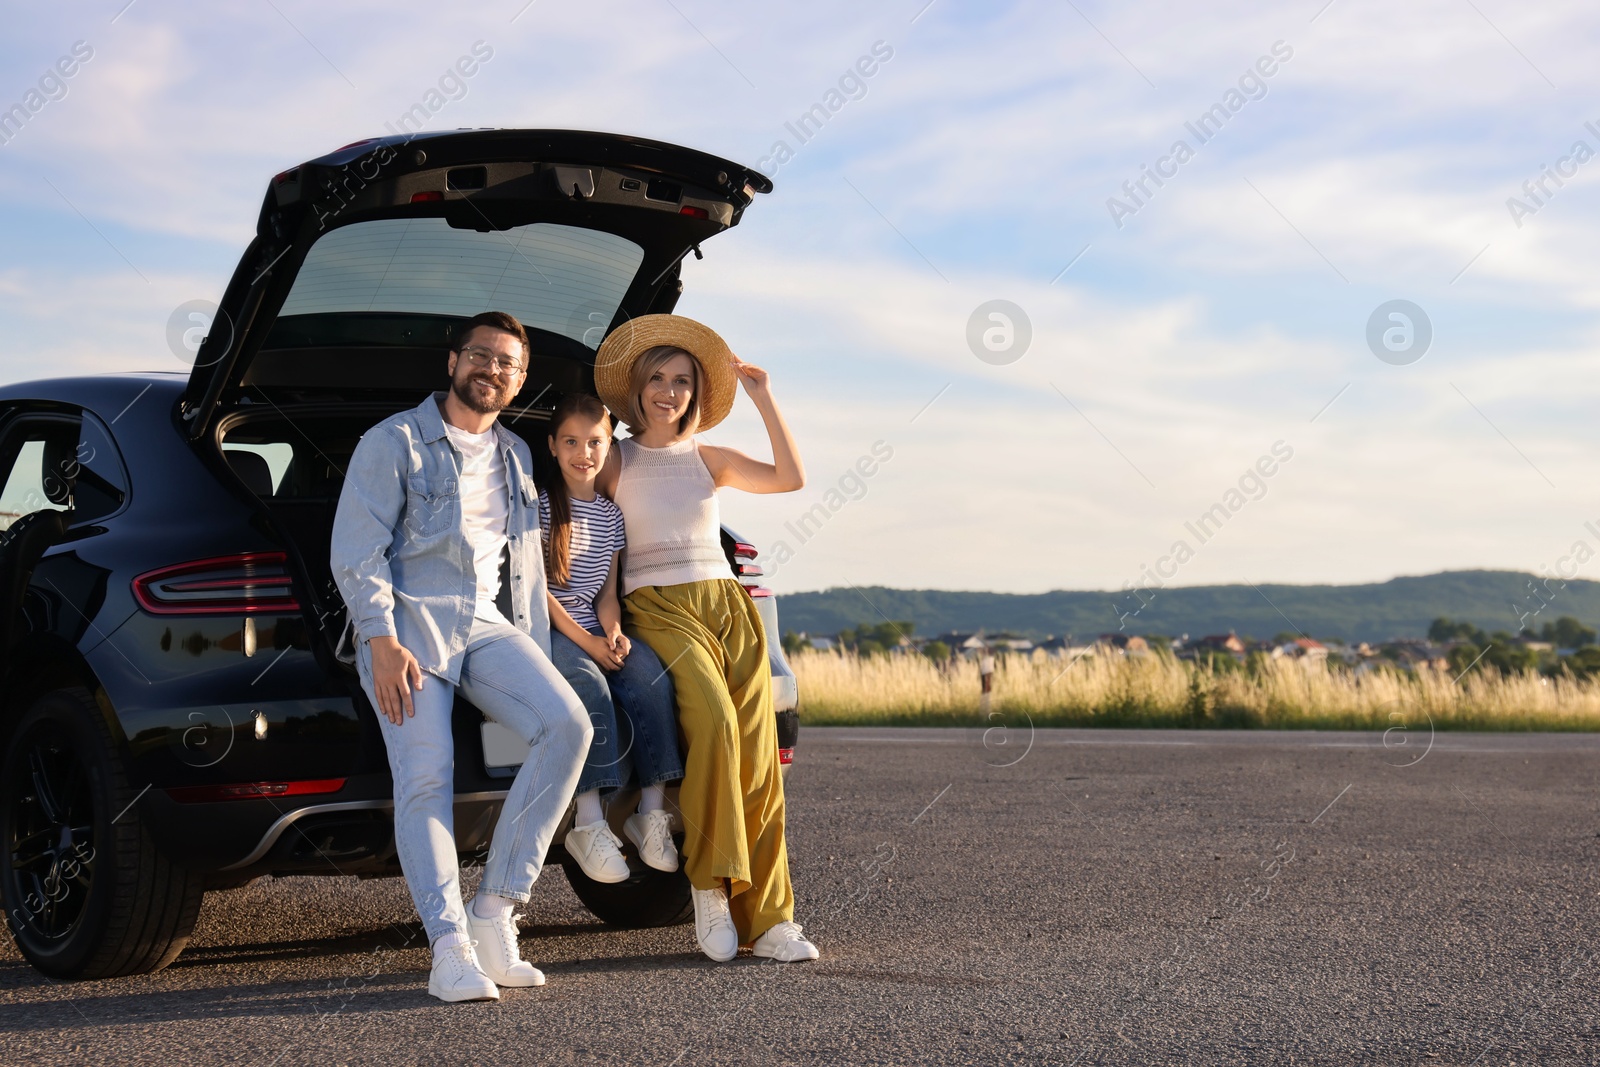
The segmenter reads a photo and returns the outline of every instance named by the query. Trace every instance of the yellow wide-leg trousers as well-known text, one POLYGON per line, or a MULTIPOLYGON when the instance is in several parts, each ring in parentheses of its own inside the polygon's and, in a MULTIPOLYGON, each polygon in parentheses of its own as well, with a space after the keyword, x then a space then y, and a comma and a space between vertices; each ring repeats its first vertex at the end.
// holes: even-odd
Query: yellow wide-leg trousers
POLYGON ((686 741, 685 770, 678 803, 685 827, 686 876, 701 891, 726 884, 730 909, 741 943, 748 944, 778 922, 793 919, 793 901, 784 834, 785 803, 779 761, 766 636, 757 609, 738 582, 731 578, 636 589, 624 599, 629 636, 646 643, 666 665, 675 686, 679 721, 686 741))

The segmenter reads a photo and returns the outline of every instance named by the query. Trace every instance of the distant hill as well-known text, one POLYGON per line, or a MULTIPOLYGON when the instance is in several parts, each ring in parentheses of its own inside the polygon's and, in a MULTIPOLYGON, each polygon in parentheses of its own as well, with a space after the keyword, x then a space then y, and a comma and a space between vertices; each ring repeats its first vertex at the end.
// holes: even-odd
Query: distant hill
POLYGON ((1572 615, 1590 626, 1600 623, 1600 582, 1545 580, 1529 573, 1487 570, 1446 572, 1361 585, 1217 585, 1154 590, 1143 607, 1131 594, 1104 591, 1015 594, 861 587, 779 595, 781 629, 828 635, 869 621, 912 620, 923 636, 954 630, 1010 630, 1037 638, 1048 634, 1086 637, 1119 630, 1119 613, 1138 611, 1126 618, 1126 633, 1199 636, 1230 631, 1262 639, 1296 628, 1313 637, 1365 641, 1424 636, 1431 621, 1439 615, 1471 622, 1488 631, 1515 631, 1524 624, 1535 630, 1562 615, 1572 615))

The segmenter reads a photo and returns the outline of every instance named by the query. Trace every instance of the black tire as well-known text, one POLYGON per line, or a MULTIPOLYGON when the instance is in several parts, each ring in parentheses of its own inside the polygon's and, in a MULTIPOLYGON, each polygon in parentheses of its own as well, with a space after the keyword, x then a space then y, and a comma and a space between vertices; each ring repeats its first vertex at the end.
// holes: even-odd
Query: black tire
POLYGON ((9 927, 24 957, 41 972, 59 979, 90 979, 145 973, 165 968, 185 946, 198 917, 205 877, 173 865, 157 852, 136 808, 139 791, 131 787, 109 729, 91 694, 82 688, 54 690, 40 697, 21 718, 7 743, 0 783, 0 892, 9 927))
POLYGON ((662 872, 644 865, 630 855, 630 878, 620 883, 602 883, 591 880, 569 856, 564 861, 564 869, 569 882, 582 903, 598 918, 610 926, 632 929, 680 925, 691 920, 693 912, 690 884, 681 867, 677 872, 662 872))

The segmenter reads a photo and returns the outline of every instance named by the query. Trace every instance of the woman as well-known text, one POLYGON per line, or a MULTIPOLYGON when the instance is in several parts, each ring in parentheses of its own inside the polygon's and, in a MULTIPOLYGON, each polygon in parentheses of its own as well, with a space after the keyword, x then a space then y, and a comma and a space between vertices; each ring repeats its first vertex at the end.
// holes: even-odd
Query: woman
POLYGON ((623 787, 636 769, 641 792, 637 811, 629 816, 623 828, 644 864, 661 871, 677 871, 679 861, 664 800, 665 783, 682 778, 672 680, 648 646, 634 647, 621 630, 621 609, 617 590, 619 557, 625 545, 623 519, 615 504, 596 492, 596 480, 612 446, 610 412, 593 396, 573 393, 560 400, 551 416, 548 446, 560 476, 548 479, 539 496, 539 516, 544 543, 551 623, 551 660, 587 709, 595 733, 577 786, 575 822, 565 838, 565 849, 589 878, 602 883, 624 882, 631 872, 603 812, 601 797, 623 787))
POLYGON ((623 558, 624 609, 628 630, 669 666, 687 751, 679 804, 685 827, 685 871, 692 885, 697 944, 712 960, 729 961, 747 943, 756 955, 788 962, 819 957, 795 921, 784 834, 784 798, 778 757, 766 636, 754 603, 731 574, 721 543, 716 490, 729 486, 756 493, 791 492, 804 486, 804 475, 796 446, 773 398, 767 372, 736 357, 713 331, 695 321, 665 314, 633 319, 607 337, 596 359, 596 390, 633 432, 610 455, 598 483, 623 511, 628 547, 623 558), (761 413, 771 444, 774 462, 760 462, 736 450, 698 441, 694 435, 719 423, 732 408, 736 379, 761 413))

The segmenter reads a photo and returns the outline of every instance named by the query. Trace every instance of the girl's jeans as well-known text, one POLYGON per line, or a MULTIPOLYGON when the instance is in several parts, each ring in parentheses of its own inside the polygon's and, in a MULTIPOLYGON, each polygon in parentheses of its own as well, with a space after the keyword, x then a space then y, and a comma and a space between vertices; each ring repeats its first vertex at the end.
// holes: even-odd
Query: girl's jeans
MULTIPOLYGON (((598 789, 607 794, 623 786, 635 771, 640 788, 683 778, 684 770, 678 742, 678 727, 672 678, 648 645, 635 640, 621 670, 607 673, 574 642, 555 630, 551 633, 552 663, 576 692, 587 710, 594 737, 575 792, 598 789)), ((598 628, 590 631, 598 636, 603 633, 598 628)))

